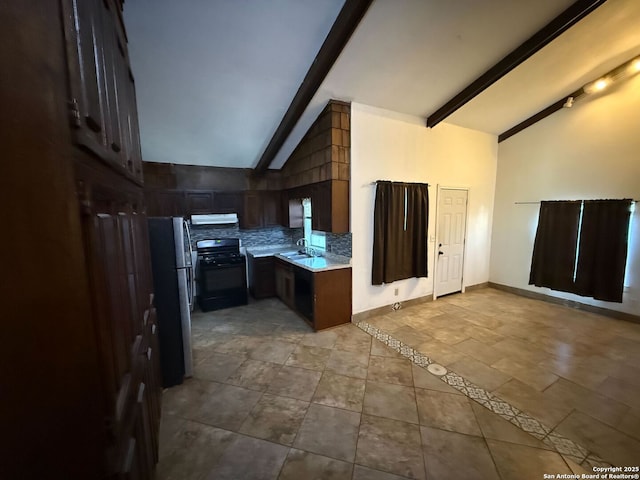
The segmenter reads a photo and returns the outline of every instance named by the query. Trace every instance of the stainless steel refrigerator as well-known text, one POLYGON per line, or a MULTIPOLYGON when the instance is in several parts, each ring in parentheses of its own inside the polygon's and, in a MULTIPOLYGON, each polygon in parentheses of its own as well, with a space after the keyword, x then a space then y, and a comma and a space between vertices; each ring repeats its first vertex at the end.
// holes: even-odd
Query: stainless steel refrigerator
POLYGON ((183 378, 193 376, 193 365, 191 339, 191 312, 193 308, 194 290, 194 282, 191 241, 187 222, 181 217, 150 217, 148 221, 151 260, 153 273, 154 301, 157 312, 161 368, 164 388, 183 383, 183 378))

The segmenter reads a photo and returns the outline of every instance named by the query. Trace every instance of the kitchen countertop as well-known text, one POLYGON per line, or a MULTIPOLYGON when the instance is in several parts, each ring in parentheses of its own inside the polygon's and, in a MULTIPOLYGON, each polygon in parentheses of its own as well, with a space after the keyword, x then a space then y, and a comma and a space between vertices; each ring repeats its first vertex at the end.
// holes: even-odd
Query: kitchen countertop
POLYGON ((351 268, 350 258, 338 255, 328 253, 323 256, 298 259, 290 259, 280 254, 286 252, 297 251, 301 247, 293 245, 278 245, 280 246, 258 247, 247 247, 246 253, 256 258, 274 256, 284 261, 311 271, 315 272, 346 268, 351 268))
POLYGON ((293 251, 297 250, 301 248, 300 246, 292 245, 277 245, 273 246, 249 247, 246 248, 246 253, 251 255, 256 258, 271 256, 273 256, 279 253, 293 251))

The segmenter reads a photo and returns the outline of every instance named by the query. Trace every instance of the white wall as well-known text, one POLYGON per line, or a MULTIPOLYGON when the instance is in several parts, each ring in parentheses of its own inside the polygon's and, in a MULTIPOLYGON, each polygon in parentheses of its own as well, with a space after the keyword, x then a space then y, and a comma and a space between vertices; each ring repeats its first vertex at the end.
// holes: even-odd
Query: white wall
POLYGON ((637 206, 633 221, 634 233, 628 261, 627 290, 622 304, 604 302, 527 285, 539 206, 535 205, 515 205, 513 202, 568 199, 631 198, 640 199, 640 75, 619 85, 614 91, 577 101, 571 109, 564 109, 499 144, 498 151, 499 156, 493 229, 490 281, 629 313, 640 314, 640 205, 637 206))
POLYGON ((497 136, 442 123, 432 129, 425 128, 425 118, 408 116, 352 102, 351 119, 351 213, 353 284, 353 314, 394 303, 431 294, 433 290, 434 242, 429 241, 428 278, 403 280, 380 286, 371 286, 371 273, 373 238, 373 217, 375 189, 371 182, 382 180, 429 183, 430 206, 429 237, 435 235, 437 186, 469 187, 469 196, 466 257, 464 268, 464 285, 472 285, 489 281, 490 240, 497 159, 497 136), (399 296, 394 296, 395 288, 399 288, 399 296))

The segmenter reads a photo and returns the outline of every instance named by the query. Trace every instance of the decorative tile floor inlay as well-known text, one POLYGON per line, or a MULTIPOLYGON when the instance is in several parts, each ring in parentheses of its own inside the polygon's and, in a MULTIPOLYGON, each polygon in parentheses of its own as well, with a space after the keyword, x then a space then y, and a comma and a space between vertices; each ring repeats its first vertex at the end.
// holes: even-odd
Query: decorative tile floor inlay
POLYGON ((429 373, 491 411, 499 415, 523 431, 542 441, 560 454, 571 458, 577 463, 586 467, 601 466, 612 466, 598 456, 571 440, 554 432, 546 425, 512 405, 454 372, 450 371, 435 362, 429 357, 365 321, 353 324, 405 357, 417 366, 425 367, 429 373))
POLYGON ((427 370, 432 374, 437 376, 441 376, 446 374, 447 372, 446 368, 438 364, 433 363, 427 366, 427 370))

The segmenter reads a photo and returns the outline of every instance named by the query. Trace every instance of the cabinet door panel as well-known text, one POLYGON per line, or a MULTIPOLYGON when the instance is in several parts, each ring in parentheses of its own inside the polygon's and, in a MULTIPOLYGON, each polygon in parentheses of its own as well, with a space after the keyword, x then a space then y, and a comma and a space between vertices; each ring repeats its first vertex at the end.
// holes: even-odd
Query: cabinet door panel
POLYGON ((280 191, 267 191, 262 193, 263 206, 262 210, 263 218, 263 226, 271 226, 280 224, 280 191))
POLYGON ((95 133, 94 139, 100 144, 104 145, 106 141, 106 136, 104 131, 106 106, 105 101, 105 92, 106 88, 103 71, 102 38, 101 7, 96 0, 73 0, 74 17, 76 32, 76 45, 79 62, 80 88, 81 97, 78 101, 80 119, 82 123, 81 128, 87 128, 95 133))
POLYGON ((127 168, 138 180, 142 181, 142 160, 140 139, 139 130, 139 124, 134 77, 128 65, 123 65, 125 72, 123 81, 125 82, 127 94, 127 112, 124 119, 125 125, 125 130, 128 135, 128 147, 127 168))
POLYGON ((187 191, 185 194, 187 214, 207 214, 212 212, 214 195, 212 191, 187 191))
POLYGON ((260 202, 260 197, 258 192, 246 192, 244 198, 244 207, 240 221, 240 228, 254 228, 259 227, 263 224, 261 223, 262 211, 262 206, 260 202))
POLYGON ((145 193, 145 198, 147 206, 147 214, 150 216, 181 216, 186 214, 186 210, 184 204, 184 193, 180 191, 147 190, 145 193))
POLYGON ((115 368, 117 390, 123 388, 125 382, 124 377, 128 373, 131 362, 130 351, 132 340, 132 329, 128 319, 126 304, 121 299, 125 298, 126 287, 121 282, 122 277, 120 244, 116 219, 113 215, 105 214, 96 214, 94 218, 91 234, 94 246, 93 251, 99 265, 95 273, 101 277, 95 281, 103 284, 103 289, 97 296, 106 303, 99 307, 103 322, 112 347, 106 352, 114 357, 106 363, 112 363, 115 368))
POLYGON ((121 86, 119 85, 118 76, 119 65, 124 61, 120 56, 117 50, 114 16, 110 10, 108 2, 101 2, 103 13, 101 16, 103 36, 102 37, 102 64, 103 74, 105 81, 105 102, 106 106, 105 115, 105 134, 107 142, 106 147, 119 155, 122 150, 122 135, 121 116, 122 114, 118 97, 122 95, 121 86))
POLYGON ((255 299, 272 297, 276 295, 276 285, 275 260, 273 256, 263 257, 256 257, 249 255, 247 259, 248 271, 250 282, 250 292, 255 299))
POLYGON ((120 24, 119 12, 113 2, 108 0, 61 0, 67 13, 65 19, 70 87, 71 91, 70 106, 76 141, 118 171, 138 180, 142 181, 142 165, 134 82, 129 66, 125 36, 120 24))
POLYGON ((243 192, 216 192, 214 199, 214 206, 213 213, 242 213, 243 208, 244 196, 243 192))
POLYGON ((105 385, 104 400, 109 429, 107 458, 111 460, 110 471, 134 478, 150 479, 157 459, 160 398, 158 362, 154 312, 150 304, 151 280, 145 217, 136 211, 142 206, 136 202, 110 197, 111 191, 97 189, 82 204, 91 209, 83 217, 83 226, 91 279, 94 316, 97 330, 99 355, 101 360, 101 376, 105 385))

